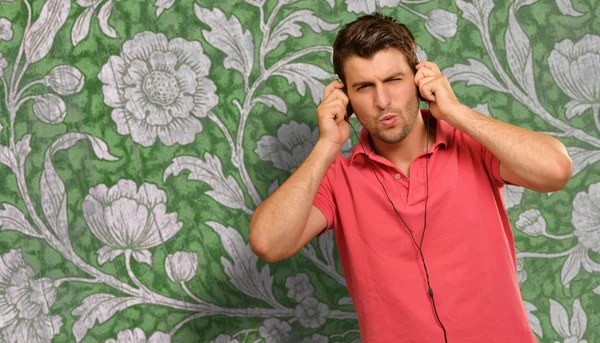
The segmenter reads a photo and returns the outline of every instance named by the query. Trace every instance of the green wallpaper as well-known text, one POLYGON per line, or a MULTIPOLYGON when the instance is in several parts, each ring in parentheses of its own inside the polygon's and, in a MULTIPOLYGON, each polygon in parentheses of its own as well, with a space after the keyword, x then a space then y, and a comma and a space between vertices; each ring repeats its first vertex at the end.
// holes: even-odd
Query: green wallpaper
MULTIPOLYGON (((254 208, 286 179, 309 153, 318 136, 315 111, 325 85, 332 81, 331 45, 340 26, 362 14, 379 10, 409 25, 418 40, 420 58, 436 62, 451 81, 460 101, 488 115, 526 128, 558 136, 569 150, 575 165, 574 177, 563 191, 545 195, 514 187, 506 187, 506 202, 515 233, 519 262, 519 280, 530 323, 540 342, 600 342, 600 69, 600 5, 592 0, 435 1, 431 0, 241 0, 224 1, 0 0, 0 342, 199 342, 222 343, 297 342, 335 343, 360 341, 356 316, 347 292, 332 232, 314 240, 291 259, 269 264, 257 259, 248 249, 248 224, 254 208)), ((356 141, 354 135, 342 151, 347 154, 356 141)))

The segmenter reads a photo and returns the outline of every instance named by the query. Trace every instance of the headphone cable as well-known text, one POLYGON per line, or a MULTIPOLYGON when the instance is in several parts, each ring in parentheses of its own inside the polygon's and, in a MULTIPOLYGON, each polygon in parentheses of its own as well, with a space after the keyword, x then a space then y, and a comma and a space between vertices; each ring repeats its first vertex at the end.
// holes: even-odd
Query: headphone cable
POLYGON ((360 144, 372 170, 377 180, 381 186, 388 200, 399 218, 410 233, 412 241, 419 251, 421 260, 425 271, 428 288, 428 293, 431 299, 436 319, 443 331, 445 343, 448 343, 446 330, 437 312, 433 290, 430 283, 429 275, 424 256, 421 248, 423 243, 426 228, 427 208, 429 192, 428 182, 429 164, 429 153, 427 153, 429 141, 429 120, 430 113, 428 105, 427 116, 427 121, 426 125, 427 129, 426 148, 425 147, 426 161, 426 193, 424 215, 424 227, 420 245, 417 244, 412 231, 406 223, 396 208, 385 187, 377 175, 373 165, 359 136, 353 125, 348 121, 357 138, 357 139, 360 144))

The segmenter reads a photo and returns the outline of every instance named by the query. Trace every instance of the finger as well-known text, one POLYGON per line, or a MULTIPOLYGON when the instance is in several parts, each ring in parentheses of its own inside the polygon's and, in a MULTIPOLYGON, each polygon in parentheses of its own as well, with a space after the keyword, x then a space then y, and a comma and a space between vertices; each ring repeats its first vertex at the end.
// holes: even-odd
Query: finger
POLYGON ((437 79, 439 77, 437 76, 429 76, 425 77, 421 77, 418 81, 416 81, 417 86, 422 87, 427 84, 437 79))
POLYGON ((422 96, 427 100, 431 101, 435 101, 435 93, 438 87, 437 84, 438 76, 431 76, 429 77, 425 77, 420 79, 418 83, 419 90, 422 96))
POLYGON ((415 77, 419 75, 417 74, 423 74, 423 76, 430 76, 437 75, 441 74, 441 72, 435 69, 426 67, 427 66, 421 66, 417 68, 417 73, 416 71, 415 77))
POLYGON ((441 73, 441 72, 436 63, 430 61, 424 60, 423 60, 416 65, 416 69, 418 69, 425 68, 430 69, 435 72, 441 73))
POLYGON ((417 72, 414 79, 415 81, 415 83, 417 83, 423 78, 435 76, 438 76, 440 73, 426 67, 421 67, 417 72))
POLYGON ((331 118, 335 118, 339 116, 346 116, 346 104, 340 99, 336 99, 320 106, 319 113, 324 116, 331 118))
POLYGON ((346 111, 345 107, 341 105, 336 105, 331 108, 331 112, 329 112, 333 114, 333 119, 335 120, 336 124, 338 124, 342 121, 343 121, 347 114, 346 111))
POLYGON ((344 121, 344 120, 348 114, 346 112, 346 108, 345 108, 342 106, 341 106, 338 113, 335 117, 335 123, 338 124, 344 121))
POLYGON ((324 99, 328 98, 329 95, 335 90, 344 88, 344 84, 341 82, 337 80, 335 80, 325 87, 324 92, 324 99))
POLYGON ((334 89, 329 95, 326 99, 323 100, 323 103, 328 103, 337 100, 341 100, 343 105, 347 105, 349 101, 348 97, 342 90, 338 89, 334 89))

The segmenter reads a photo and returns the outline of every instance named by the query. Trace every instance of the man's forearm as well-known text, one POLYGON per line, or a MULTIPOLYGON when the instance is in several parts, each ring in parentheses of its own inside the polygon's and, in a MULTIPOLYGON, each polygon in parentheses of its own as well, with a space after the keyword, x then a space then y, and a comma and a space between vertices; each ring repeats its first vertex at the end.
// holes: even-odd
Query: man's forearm
POLYGON ((564 187, 572 173, 572 162, 563 144, 553 137, 521 128, 486 116, 461 104, 458 109, 447 118, 448 122, 457 129, 467 134, 484 146, 501 161, 501 175, 506 181, 541 192, 555 191, 564 187))
POLYGON ((325 144, 317 143, 311 153, 292 175, 270 196, 260 204, 253 215, 250 224, 250 242, 252 249, 264 256, 272 256, 289 255, 289 251, 295 248, 302 235, 310 213, 316 194, 325 174, 340 150, 325 144))

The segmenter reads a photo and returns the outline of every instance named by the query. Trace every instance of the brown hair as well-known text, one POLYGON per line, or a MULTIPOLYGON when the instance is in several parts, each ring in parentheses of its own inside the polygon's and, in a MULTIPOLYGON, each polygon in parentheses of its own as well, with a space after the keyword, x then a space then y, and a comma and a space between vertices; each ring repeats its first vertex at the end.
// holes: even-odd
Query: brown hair
POLYGON ((378 52, 385 49, 394 48, 403 53, 407 59, 410 67, 415 73, 415 66, 418 62, 416 47, 416 41, 411 31, 403 24, 396 22, 392 17, 384 15, 380 13, 376 13, 372 15, 365 15, 346 25, 339 32, 333 45, 333 64, 334 72, 339 76, 343 83, 345 83, 345 74, 343 68, 343 64, 346 59, 353 56, 358 56, 364 58, 370 58, 378 52))

